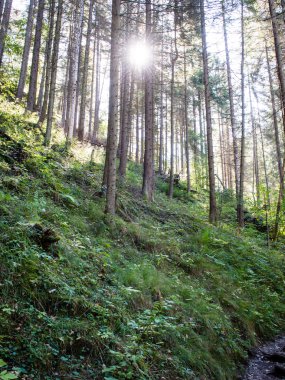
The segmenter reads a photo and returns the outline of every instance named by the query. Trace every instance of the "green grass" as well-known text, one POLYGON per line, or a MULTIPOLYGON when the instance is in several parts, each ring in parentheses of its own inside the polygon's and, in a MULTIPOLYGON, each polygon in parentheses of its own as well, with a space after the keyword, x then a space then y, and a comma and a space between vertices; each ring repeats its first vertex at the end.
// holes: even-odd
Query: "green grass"
POLYGON ((282 244, 266 249, 266 236, 249 227, 240 234, 235 227, 232 197, 227 194, 220 197, 221 220, 218 226, 209 225, 207 219, 207 193, 193 193, 190 198, 183 187, 176 190, 174 200, 169 201, 165 194, 165 185, 158 181, 155 202, 149 205, 139 195, 142 167, 130 163, 126 186, 120 188, 118 196, 118 214, 112 221, 104 215, 104 200, 95 196, 100 187, 103 165, 78 162, 65 152, 63 146, 57 144, 51 149, 42 148, 42 133, 35 128, 32 117, 23 117, 21 107, 3 101, 0 113, 1 128, 13 141, 2 140, 0 148, 0 264, 0 359, 6 361, 3 370, 30 379, 211 379, 235 379, 247 356, 247 349, 262 339, 270 338, 284 329, 284 258, 282 244), (45 249, 34 225, 50 231, 60 241, 45 249), (22 155, 16 158, 20 148, 22 155))

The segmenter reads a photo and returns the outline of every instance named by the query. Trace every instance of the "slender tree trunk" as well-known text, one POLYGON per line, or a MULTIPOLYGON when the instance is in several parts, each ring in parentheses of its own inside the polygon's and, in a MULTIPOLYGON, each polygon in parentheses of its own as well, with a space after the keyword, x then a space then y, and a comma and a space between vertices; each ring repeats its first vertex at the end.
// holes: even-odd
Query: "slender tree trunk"
POLYGON ((282 173, 282 158, 280 145, 279 128, 278 129, 277 112, 275 102, 275 96, 274 92, 272 75, 271 70, 269 57, 268 52, 268 48, 266 44, 266 50, 267 68, 269 81, 272 110, 273 123, 274 129, 275 143, 276 149, 277 159, 279 178, 281 181, 282 173))
POLYGON ((71 143, 73 136, 75 121, 75 113, 76 97, 78 76, 79 56, 80 39, 82 22, 84 5, 84 0, 77 0, 76 5, 74 11, 74 19, 73 32, 71 38, 70 56, 69 75, 68 93, 67 106, 67 111, 66 122, 68 130, 67 137, 67 148, 71 143))
POLYGON ((209 80, 208 56, 207 49, 206 32, 205 21, 204 4, 204 0, 200 0, 201 22, 202 43, 203 51, 203 61, 204 75, 205 97, 206 120, 207 124, 207 138, 208 160, 209 178, 210 200, 210 205, 209 218, 211 223, 215 223, 217 220, 217 212, 215 190, 215 179, 214 156, 213 143, 212 130, 211 107, 211 98, 209 80))
POLYGON ((93 49, 93 53, 92 72, 91 91, 90 105, 89 114, 89 122, 88 133, 88 137, 92 143, 92 131, 93 113, 94 111, 93 106, 94 100, 95 86, 96 66, 96 48, 97 36, 97 32, 94 37, 93 49))
POLYGON ((45 85, 43 101, 40 114, 39 122, 40 126, 44 121, 46 119, 47 113, 49 95, 50 89, 50 85, 52 66, 52 48, 54 36, 55 10, 56 4, 55 0, 51 0, 50 6, 49 25, 49 29, 47 41, 47 49, 46 62, 45 85))
POLYGON ((160 96, 160 120, 159 139, 159 169, 158 167, 159 174, 162 174, 163 172, 163 155, 164 141, 163 136, 164 138, 164 127, 163 129, 164 123, 164 105, 163 86, 163 80, 164 78, 163 73, 163 69, 161 72, 161 77, 160 96))
POLYGON ((219 136, 220 154, 220 158, 221 162, 220 167, 221 165, 222 179, 223 186, 224 188, 227 186, 226 183, 225 162, 224 157, 224 142, 222 138, 222 125, 221 116, 219 110, 218 111, 218 118, 219 136))
POLYGON ((168 168, 168 101, 167 94, 166 92, 165 101, 165 136, 165 166, 164 171, 166 172, 168 168))
POLYGON ((186 53, 186 49, 184 46, 184 109, 185 129, 185 150, 186 158, 187 178, 187 192, 189 193, 191 190, 191 181, 190 164, 190 160, 189 141, 189 133, 188 112, 188 100, 187 91, 188 87, 187 78, 187 70, 186 53))
POLYGON ((257 206, 260 206, 260 182, 259 167, 258 146, 256 128, 257 128, 254 116, 251 93, 250 82, 249 83, 249 93, 250 109, 250 113, 252 128, 253 148, 253 156, 254 166, 255 180, 256 192, 257 202, 257 206))
MULTIPOLYGON (((153 98, 153 77, 152 66, 145 72, 145 145, 144 162, 143 183, 142 192, 144 196, 148 201, 152 201, 154 197, 154 130, 154 121, 153 98)), ((151 45, 152 35, 152 13, 151 0, 146 0, 146 38, 151 45)))
POLYGON ((42 36, 43 15, 44 15, 45 0, 39 0, 38 5, 37 21, 36 26, 34 45, 33 50, 33 54, 31 70, 30 77, 28 97, 27 104, 27 110, 34 111, 36 107, 37 87, 39 68, 39 63, 40 51, 42 36))
POLYGON ((242 92, 241 101, 242 114, 241 133, 241 145, 240 176, 239 193, 237 209, 238 221, 239 227, 244 227, 244 186, 245 164, 245 89, 244 66, 244 4, 242 0, 241 7, 241 50, 242 48, 241 55, 241 94, 242 92))
POLYGON ((0 0, 0 26, 2 22, 3 13, 5 2, 5 0, 0 0))
POLYGON ((175 80, 175 68, 176 62, 178 58, 177 39, 177 0, 175 0, 174 9, 174 51, 172 52, 173 56, 171 60, 171 98, 170 121, 171 138, 171 142, 170 149, 171 147, 170 159, 170 172, 169 187, 168 194, 169 198, 173 198, 174 182, 174 139, 175 135, 174 125, 175 121, 174 108, 174 102, 175 80))
POLYGON ((28 65, 30 50, 31 46, 32 36, 34 21, 34 10, 35 0, 30 0, 30 4, 29 6, 27 23, 25 37, 24 49, 23 51, 21 67, 16 97, 21 100, 23 97, 26 80, 28 65))
POLYGON ((74 120, 73 133, 73 137, 77 136, 78 128, 78 124, 79 120, 78 116, 78 112, 80 104, 81 93, 82 83, 82 75, 83 55, 83 47, 82 42, 83 38, 84 26, 84 8, 85 0, 84 0, 83 9, 83 15, 80 30, 79 50, 78 57, 77 81, 76 86, 76 90, 75 111, 74 120))
MULTIPOLYGON (((273 32, 275 52, 276 58, 278 78, 279 79, 280 91, 281 96, 282 112, 283 130, 285 135, 285 76, 282 63, 282 56, 281 43, 278 32, 278 28, 275 8, 273 0, 268 0, 273 32)), ((285 155, 283 159, 281 178, 280 179, 279 195, 277 205, 275 222, 274 233, 274 240, 276 240, 278 236, 279 231, 280 213, 282 207, 284 195, 284 181, 285 159, 285 155)))
POLYGON ((222 12, 223 22, 224 40, 226 56, 227 78, 228 85, 228 89, 230 108, 230 113, 231 127, 233 143, 234 164, 235 182, 235 190, 237 199, 238 199, 239 189, 239 177, 240 179, 239 172, 240 162, 239 157, 237 137, 237 131, 235 111, 234 103, 231 68, 230 61, 230 57, 228 43, 228 38, 226 22, 225 13, 225 7, 224 0, 222 0, 222 12))
POLYGON ((44 143, 47 147, 50 143, 51 139, 52 126, 53 120, 54 107, 56 91, 56 85, 58 65, 58 61, 60 41, 60 36, 62 23, 63 5, 63 0, 58 0, 57 18, 55 30, 55 37, 53 47, 52 57, 51 70, 50 89, 48 105, 47 122, 46 132, 45 136, 44 143))
POLYGON ((120 179, 124 180, 126 173, 127 166, 128 148, 129 144, 131 127, 132 115, 132 108, 134 88, 134 81, 132 77, 129 79, 126 78, 127 84, 126 82, 125 105, 123 115, 123 121, 121 135, 121 142, 119 171, 120 179), (128 83, 130 79, 130 88, 128 83))
MULTIPOLYGON (((41 76, 40 85, 38 93, 37 101, 35 107, 36 110, 40 113, 42 108, 44 93, 45 85, 45 81, 47 65, 47 53, 48 55, 47 43, 46 45, 44 57, 44 60, 41 71, 41 76)), ((39 71, 40 73, 40 68, 39 71)))
POLYGON ((105 164, 107 176, 107 195, 106 212, 109 214, 115 214, 116 208, 116 164, 117 142, 117 130, 118 108, 119 71, 119 66, 120 56, 119 51, 120 29, 120 10, 121 0, 112 0, 112 15, 111 38, 110 76, 109 108, 108 131, 108 142, 106 160, 105 164))
POLYGON ((12 4, 13 0, 6 0, 3 15, 1 20, 0 39, 0 68, 2 65, 3 57, 4 53, 5 41, 7 34, 9 26, 10 18, 11 14, 12 4))
POLYGON ((145 137, 145 127, 144 114, 142 114, 141 117, 141 148, 140 163, 143 163, 144 161, 144 151, 145 143, 144 145, 145 137))
POLYGON ((78 133, 78 139, 83 142, 85 129, 86 107, 87 92, 88 70, 89 66, 90 48, 91 37, 92 25, 92 19, 94 3, 94 0, 90 0, 89 10, 88 23, 86 42, 83 72, 82 80, 81 97, 80 112, 79 116, 78 133))
POLYGON ((139 161, 139 126, 139 119, 140 121, 139 114, 140 116, 139 109, 139 95, 138 88, 137 86, 136 93, 136 162, 138 165, 139 161))
POLYGON ((100 39, 98 34, 98 37, 96 51, 96 75, 95 102, 94 121, 94 125, 92 141, 95 142, 99 130, 99 126, 100 104, 100 78, 101 62, 100 43, 100 39))
POLYGON ((70 27, 69 35, 69 39, 67 53, 67 58, 65 74, 65 79, 63 91, 63 99, 62 114, 61 125, 64 130, 65 133, 67 133, 68 129, 66 121, 67 112, 68 94, 69 73, 70 59, 71 37, 72 38, 71 28, 70 27))

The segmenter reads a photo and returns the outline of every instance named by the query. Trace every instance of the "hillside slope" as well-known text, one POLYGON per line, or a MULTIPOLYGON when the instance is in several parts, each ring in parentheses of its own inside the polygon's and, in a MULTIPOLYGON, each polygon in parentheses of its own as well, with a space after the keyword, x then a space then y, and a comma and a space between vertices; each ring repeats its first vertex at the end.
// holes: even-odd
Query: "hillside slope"
POLYGON ((99 196, 103 165, 78 162, 57 143, 50 149, 43 148, 41 131, 36 128, 32 121, 23 116, 21 107, 1 100, 0 108, 0 247, 0 355, 1 379, 15 378, 32 379, 203 379, 232 380, 236 378, 249 348, 261 339, 270 337, 284 329, 285 295, 284 258, 281 245, 267 249, 265 235, 248 226, 240 236, 236 231, 231 200, 224 199, 221 223, 216 227, 208 224, 203 194, 194 194, 190 197, 182 190, 176 189, 177 198, 170 202, 165 195, 165 184, 158 181, 155 202, 149 205, 140 196, 141 168, 130 162, 127 184, 118 191, 118 214, 112 221, 104 215, 104 199, 99 196))

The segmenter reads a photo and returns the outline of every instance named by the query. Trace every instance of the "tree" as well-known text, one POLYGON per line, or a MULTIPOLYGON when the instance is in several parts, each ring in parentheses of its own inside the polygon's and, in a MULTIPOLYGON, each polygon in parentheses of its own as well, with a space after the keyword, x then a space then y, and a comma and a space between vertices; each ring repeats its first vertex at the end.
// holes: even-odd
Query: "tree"
POLYGON ((22 58, 20 74, 17 91, 16 97, 20 99, 24 98, 23 97, 26 80, 30 50, 31 46, 34 21, 34 14, 35 0, 30 0, 26 30, 24 48, 22 58))
MULTIPOLYGON (((145 71, 145 143, 144 160, 143 183, 142 192, 144 196, 148 201, 152 201, 154 197, 154 129, 153 122, 154 124, 153 105, 153 67, 151 66, 145 71)), ((147 43, 151 46, 152 42, 152 13, 151 0, 146 0, 146 39, 147 43)))
POLYGON ((238 223, 240 227, 244 227, 244 187, 245 165, 245 86, 244 63, 245 56, 244 47, 244 4, 242 0, 241 5, 241 110, 242 114, 241 129, 241 151, 240 158, 241 156, 240 163, 240 178, 238 199, 237 210, 238 219, 238 223))
POLYGON ((92 20, 94 4, 94 0, 90 0, 89 7, 88 25, 87 32, 84 63, 83 70, 82 84, 81 93, 81 100, 79 118, 78 138, 81 142, 84 140, 85 128, 86 106, 87 91, 88 71, 89 67, 90 47, 91 40, 92 24, 92 20))
MULTIPOLYGON (((3 14, 1 18, 0 38, 0 68, 2 65, 3 57, 4 53, 5 41, 7 34, 10 20, 12 5, 13 0, 6 0, 4 9, 3 14)), ((2 3, 2 7, 3 9, 3 5, 2 3)))
POLYGON ((80 38, 83 15, 84 7, 84 0, 76 0, 74 9, 73 14, 74 19, 73 28, 71 35, 71 40, 69 54, 70 59, 69 68, 69 79, 67 89, 67 103, 66 118, 67 136, 66 143, 67 147, 69 147, 73 138, 74 127, 75 123, 75 117, 76 95, 78 76, 79 56, 80 42, 80 38))
POLYGON ((169 198, 173 198, 174 180, 174 117, 175 119, 174 110, 174 105, 175 101, 174 97, 175 83, 175 65, 178 58, 177 39, 177 0, 175 0, 174 9, 174 35, 173 48, 171 62, 171 90, 170 99, 171 103, 170 114, 171 145, 170 160, 170 172, 169 187, 168 194, 169 198))
MULTIPOLYGON (((56 3, 55 0, 51 0, 50 6, 49 17, 49 29, 46 46, 47 46, 47 53, 45 59, 46 63, 45 78, 45 84, 43 101, 42 106, 40 110, 40 113, 39 124, 42 124, 46 117, 47 111, 49 94, 50 90, 50 85, 52 70, 52 47, 54 40, 54 34, 55 12, 55 7, 56 3)), ((58 36, 55 37, 58 38, 58 36)))
POLYGON ((50 143, 51 139, 52 126, 53 120, 54 107, 56 91, 56 85, 58 66, 58 61, 60 41, 60 35, 62 23, 63 5, 63 0, 58 0, 57 18, 55 30, 55 36, 54 40, 52 57, 51 68, 50 90, 48 104, 47 123, 44 143, 47 147, 50 143))
POLYGON ((205 95, 206 125, 207 123, 207 139, 208 159, 209 181, 210 199, 210 203, 209 218, 211 223, 215 223, 217 220, 217 209, 216 205, 215 184, 215 175, 214 158, 213 143, 212 128, 211 105, 211 95, 209 79, 208 55, 207 50, 207 43, 206 34, 205 19, 204 0, 200 0, 201 26, 202 44, 203 66, 203 75, 205 95))
POLYGON ((30 75, 29 88, 27 104, 27 110, 34 111, 36 107, 37 89, 37 85, 39 70, 39 64, 40 52, 42 36, 42 31, 44 11, 45 4, 45 0, 38 0, 38 7, 36 27, 34 43, 33 52, 31 71, 30 75))
POLYGON ((107 195, 106 212, 109 214, 115 214, 116 208, 116 165, 117 143, 117 130, 118 108, 119 71, 120 52, 119 51, 120 29, 120 12, 121 0, 112 0, 112 13, 111 36, 111 45, 110 68, 110 77, 109 100, 108 132, 107 153, 105 163, 105 167, 107 191, 107 195))
POLYGON ((222 10, 224 39, 226 58, 227 78, 230 109, 230 115, 231 127, 233 143, 234 163, 235 181, 235 186, 236 196, 238 200, 239 188, 239 156, 237 138, 237 131, 235 110, 234 103, 233 91, 232 78, 232 73, 230 61, 230 56, 228 44, 228 36, 226 23, 225 8, 224 0, 222 0, 222 10))

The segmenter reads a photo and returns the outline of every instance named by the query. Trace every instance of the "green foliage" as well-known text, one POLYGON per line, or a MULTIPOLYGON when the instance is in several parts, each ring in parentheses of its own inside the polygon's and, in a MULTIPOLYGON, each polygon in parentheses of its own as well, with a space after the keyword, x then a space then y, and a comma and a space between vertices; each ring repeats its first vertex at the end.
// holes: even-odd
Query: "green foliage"
POLYGON ((222 223, 215 227, 208 225, 204 192, 187 194, 184 182, 175 189, 175 198, 170 202, 166 195, 167 184, 157 180, 156 202, 148 204, 140 196, 141 166, 130 163, 126 184, 118 190, 118 214, 110 223, 104 214, 105 200, 95 195, 101 186, 102 166, 92 163, 78 163, 60 144, 48 149, 42 147, 42 135, 33 122, 23 116, 20 107, 12 112, 5 102, 6 112, 0 112, 4 133, 12 139, 0 143, 0 264, 0 363, 0 379, 11 379, 24 374, 30 379, 70 378, 75 379, 212 379, 223 380, 236 378, 240 364, 246 357, 248 348, 262 338, 268 338, 284 329, 284 257, 278 246, 267 249, 265 235, 249 228, 240 235, 232 222, 235 213, 233 195, 225 190, 218 195, 222 223), (57 242, 47 248, 36 233, 39 229, 57 237, 57 242), (23 155, 15 155, 20 146, 23 155))

